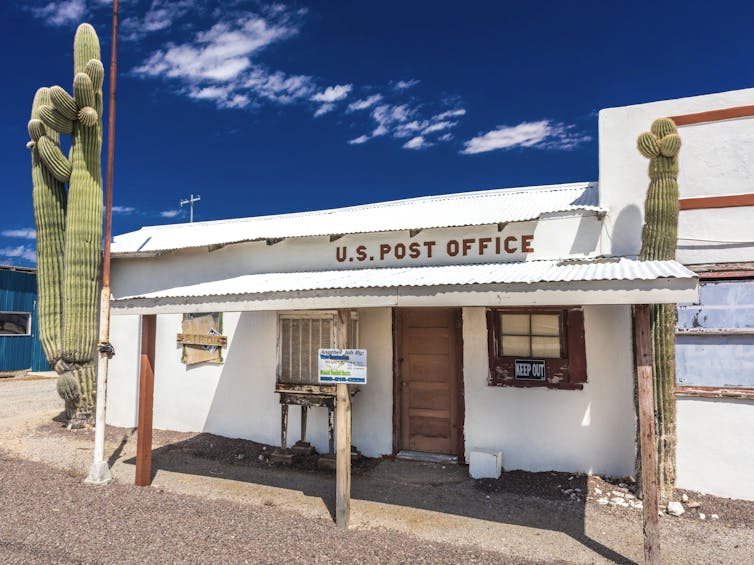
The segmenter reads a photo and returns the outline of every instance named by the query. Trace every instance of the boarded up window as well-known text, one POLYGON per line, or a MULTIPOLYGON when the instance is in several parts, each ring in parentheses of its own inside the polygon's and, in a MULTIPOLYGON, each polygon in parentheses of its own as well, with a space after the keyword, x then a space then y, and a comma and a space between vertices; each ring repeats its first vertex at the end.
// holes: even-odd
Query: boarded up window
POLYGON ((729 280, 721 281, 709 280, 700 282, 700 304, 679 304, 676 337, 676 383, 681 386, 705 386, 723 388, 754 388, 754 280, 729 280))
POLYGON ((193 365, 201 363, 223 363, 222 348, 218 343, 203 344, 190 342, 217 341, 204 339, 208 337, 217 337, 222 336, 222 313, 203 313, 199 314, 184 314, 182 324, 182 332, 183 350, 182 361, 187 365, 193 365))
MULTIPOLYGON (((338 321, 337 314, 332 312, 307 312, 279 315, 279 349, 278 382, 289 384, 318 384, 318 349, 334 348, 338 321)), ((350 321, 348 331, 348 339, 349 347, 358 347, 358 319, 354 314, 350 321)))

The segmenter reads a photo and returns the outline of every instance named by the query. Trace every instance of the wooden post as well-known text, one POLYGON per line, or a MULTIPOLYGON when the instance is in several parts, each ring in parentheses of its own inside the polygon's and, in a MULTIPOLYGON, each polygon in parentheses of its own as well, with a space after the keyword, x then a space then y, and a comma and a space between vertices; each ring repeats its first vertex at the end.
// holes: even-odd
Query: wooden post
POLYGON ((660 564, 660 545, 658 507, 658 475, 657 450, 654 411, 652 356, 650 325, 650 307, 646 305, 636 305, 634 311, 635 339, 635 350, 637 377, 640 439, 640 452, 642 469, 644 560, 647 565, 660 564))
MULTIPOLYGON (((350 392, 347 384, 337 384, 336 399, 336 439, 337 443, 336 454, 336 526, 344 530, 348 528, 350 513, 351 461, 351 405, 350 392)), ((348 348, 347 336, 350 319, 350 310, 340 309, 337 314, 339 319, 336 346, 340 349, 348 348)))
POLYGON ((151 482, 152 436, 153 405, 156 320, 156 315, 144 315, 142 319, 142 337, 140 363, 139 388, 139 399, 137 433, 136 477, 135 486, 149 486, 151 482))

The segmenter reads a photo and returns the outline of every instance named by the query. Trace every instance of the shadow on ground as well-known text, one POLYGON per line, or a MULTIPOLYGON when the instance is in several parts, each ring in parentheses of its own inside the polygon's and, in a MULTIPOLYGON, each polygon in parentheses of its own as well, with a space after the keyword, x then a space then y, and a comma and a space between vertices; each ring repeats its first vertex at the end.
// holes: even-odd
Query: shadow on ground
MULTIPOLYGON (((364 459, 353 464, 352 473, 352 498, 386 504, 564 533, 603 557, 617 563, 635 563, 626 557, 588 536, 585 529, 587 477, 582 475, 572 476, 561 473, 540 473, 506 472, 498 481, 470 479, 466 466, 386 459, 364 459), (584 495, 574 500, 562 493, 565 488, 584 495)), ((199 434, 191 438, 155 448, 152 452, 152 479, 159 470, 227 479, 299 491, 308 496, 321 498, 333 517, 335 512, 335 472, 318 470, 311 461, 300 462, 305 468, 276 466, 267 462, 267 456, 273 448, 249 441, 225 438, 209 434, 199 434)), ((130 458, 124 463, 135 465, 135 458, 130 458)), ((112 462, 120 456, 113 453, 112 462)), ((127 440, 124 435, 120 450, 127 440)))

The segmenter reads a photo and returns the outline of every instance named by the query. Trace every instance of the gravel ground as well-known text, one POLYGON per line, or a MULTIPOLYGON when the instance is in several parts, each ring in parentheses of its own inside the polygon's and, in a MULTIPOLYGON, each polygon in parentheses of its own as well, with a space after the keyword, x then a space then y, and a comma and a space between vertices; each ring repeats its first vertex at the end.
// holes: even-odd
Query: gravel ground
POLYGON ((193 562, 236 563, 517 563, 538 563, 472 547, 429 542, 406 535, 384 530, 342 532, 329 521, 307 519, 295 513, 272 507, 237 504, 124 485, 94 488, 86 486, 77 478, 43 464, 23 461, 0 454, 0 506, 3 510, 3 524, 0 530, 0 560, 4 563, 170 563, 193 562))
MULTIPOLYGON (((249 561, 334 562, 635 563, 642 561, 641 509, 598 502, 601 496, 614 490, 629 495, 630 486, 596 477, 558 473, 506 472, 499 481, 472 481, 464 466, 368 459, 355 466, 352 488, 351 531, 343 532, 332 526, 334 475, 309 468, 280 468, 265 461, 270 446, 205 434, 154 431, 152 488, 133 488, 136 433, 108 426, 106 450, 116 482, 108 487, 90 487, 80 484, 91 462, 92 430, 65 431, 58 419, 62 404, 55 392, 55 379, 0 379, 0 466, 0 562, 76 562, 85 557, 108 562, 154 561, 229 562, 249 561), (82 500, 79 512, 72 512, 76 500, 82 500), (321 537, 334 545, 325 550, 321 537)), ((702 505, 679 518, 665 516, 660 520, 663 563, 750 563, 754 537, 754 503, 686 493, 702 505), (699 511, 708 513, 706 522, 699 519, 699 511), (711 520, 711 513, 719 513, 720 520, 711 520)))

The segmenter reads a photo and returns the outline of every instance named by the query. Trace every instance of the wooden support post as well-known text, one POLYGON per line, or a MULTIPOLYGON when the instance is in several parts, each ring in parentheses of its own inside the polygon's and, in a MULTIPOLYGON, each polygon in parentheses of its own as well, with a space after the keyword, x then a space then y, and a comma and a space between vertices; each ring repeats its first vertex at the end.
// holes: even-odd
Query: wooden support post
POLYGON ((281 404, 281 449, 286 450, 287 448, 287 437, 288 415, 288 410, 289 408, 287 404, 281 404))
MULTIPOLYGON (((351 401, 349 388, 347 384, 337 384, 336 397, 336 438, 337 442, 336 469, 336 525, 343 530, 348 528, 350 513, 351 461, 351 401)), ((347 338, 350 319, 350 310, 340 309, 337 314, 339 319, 336 346, 340 349, 348 348, 347 338)))
POLYGON ((636 305, 634 311, 635 339, 635 350, 637 377, 640 439, 640 451, 642 471, 644 551, 644 562, 648 565, 660 564, 660 545, 658 508, 658 473, 656 433, 655 428, 652 359, 650 324, 650 307, 646 305, 636 305))
POLYGON ((308 413, 308 406, 301 405, 301 435, 300 440, 302 443, 306 442, 307 425, 308 413))
POLYGON ((156 325, 156 315, 146 315, 142 317, 142 336, 140 362, 139 387, 139 397, 137 433, 136 477, 135 486, 149 486, 151 482, 152 438, 155 345, 156 325))
POLYGON ((328 405, 328 428, 329 452, 330 456, 334 454, 334 410, 328 405))

